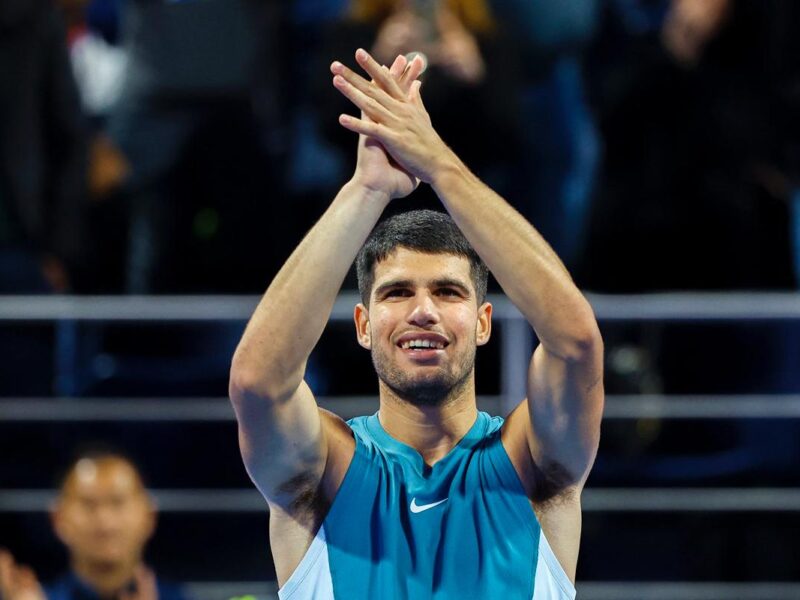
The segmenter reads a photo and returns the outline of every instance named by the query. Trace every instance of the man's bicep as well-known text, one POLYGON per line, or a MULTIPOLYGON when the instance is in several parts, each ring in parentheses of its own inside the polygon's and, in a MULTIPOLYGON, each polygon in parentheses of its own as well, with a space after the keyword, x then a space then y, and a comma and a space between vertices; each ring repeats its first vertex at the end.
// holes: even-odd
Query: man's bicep
POLYGON ((527 387, 528 391, 528 409, 531 427, 528 442, 536 470, 556 488, 583 483, 594 461, 599 441, 604 396, 603 387, 603 368, 602 345, 598 348, 590 350, 582 360, 567 360, 549 352, 541 344, 535 351, 529 367, 527 387))
POLYGON ((313 394, 304 380, 289 400, 278 403, 255 397, 239 399, 235 404, 239 430, 239 442, 244 464, 251 478, 267 500, 281 504, 287 501, 291 502, 297 495, 317 487, 324 471, 327 453, 319 411, 313 394))

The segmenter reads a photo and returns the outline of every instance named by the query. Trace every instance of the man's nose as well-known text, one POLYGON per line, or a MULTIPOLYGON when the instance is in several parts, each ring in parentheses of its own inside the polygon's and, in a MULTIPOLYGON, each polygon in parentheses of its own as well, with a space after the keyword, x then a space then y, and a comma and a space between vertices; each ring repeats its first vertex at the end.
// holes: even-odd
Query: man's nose
POLYGON ((437 307, 432 297, 427 294, 418 294, 415 298, 414 305, 408 317, 408 322, 418 326, 424 326, 437 323, 439 322, 439 315, 437 307))

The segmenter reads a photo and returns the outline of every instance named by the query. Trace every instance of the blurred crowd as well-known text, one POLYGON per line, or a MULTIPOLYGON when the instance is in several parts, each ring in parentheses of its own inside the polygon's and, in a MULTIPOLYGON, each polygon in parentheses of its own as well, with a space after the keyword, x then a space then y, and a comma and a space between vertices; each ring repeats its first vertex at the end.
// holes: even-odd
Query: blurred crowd
MULTIPOLYGON (((665 289, 794 289, 800 275, 800 98, 800 5, 793 0, 250 0, 4 0, 0 6, 0 293, 255 293, 264 286, 353 169, 356 139, 337 124, 337 114, 351 110, 332 87, 327 66, 334 58, 352 64, 352 51, 363 46, 384 62, 411 51, 423 52, 429 63, 422 92, 437 129, 477 173, 512 202, 544 234, 586 288, 610 293, 665 289)), ((407 205, 433 203, 430 190, 421 189, 407 205)))

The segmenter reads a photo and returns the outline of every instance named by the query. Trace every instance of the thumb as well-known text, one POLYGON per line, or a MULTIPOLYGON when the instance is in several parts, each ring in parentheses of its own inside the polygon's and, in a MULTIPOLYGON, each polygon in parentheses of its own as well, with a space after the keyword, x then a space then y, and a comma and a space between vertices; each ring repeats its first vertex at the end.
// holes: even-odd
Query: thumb
POLYGON ((413 82, 410 94, 413 103, 418 106, 424 109, 424 105, 421 94, 422 81, 418 80, 413 82))

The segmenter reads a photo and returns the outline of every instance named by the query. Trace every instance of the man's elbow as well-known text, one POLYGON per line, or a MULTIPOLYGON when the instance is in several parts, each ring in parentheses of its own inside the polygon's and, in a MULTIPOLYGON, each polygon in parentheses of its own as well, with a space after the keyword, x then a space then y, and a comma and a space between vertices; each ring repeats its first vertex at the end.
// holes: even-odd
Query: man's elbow
POLYGON ((603 342, 599 327, 593 315, 575 321, 567 339, 562 355, 567 362, 574 363, 583 363, 597 359, 597 357, 602 357, 603 351, 603 342))
POLYGON ((277 369, 264 369, 243 363, 234 357, 230 371, 228 389, 230 398, 235 407, 250 401, 280 403, 285 399, 290 397, 301 381, 294 383, 295 377, 280 375, 277 369))
POLYGON ((230 371, 228 389, 229 397, 234 405, 244 402, 249 398, 256 396, 265 396, 259 379, 256 373, 250 370, 244 369, 240 367, 232 366, 230 371))

